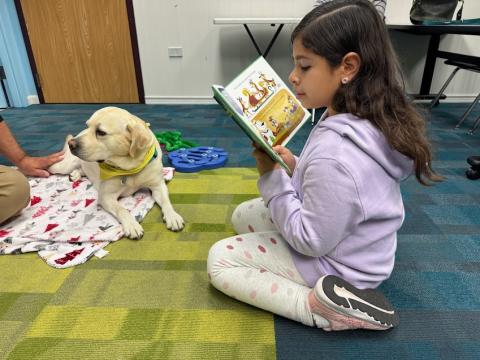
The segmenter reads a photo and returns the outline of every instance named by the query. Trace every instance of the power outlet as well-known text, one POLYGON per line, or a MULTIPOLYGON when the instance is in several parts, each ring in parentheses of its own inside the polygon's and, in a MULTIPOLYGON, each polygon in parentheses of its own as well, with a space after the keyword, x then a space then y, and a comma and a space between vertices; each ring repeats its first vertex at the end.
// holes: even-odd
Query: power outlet
POLYGON ((171 57, 183 57, 183 47, 168 47, 168 56, 171 57))

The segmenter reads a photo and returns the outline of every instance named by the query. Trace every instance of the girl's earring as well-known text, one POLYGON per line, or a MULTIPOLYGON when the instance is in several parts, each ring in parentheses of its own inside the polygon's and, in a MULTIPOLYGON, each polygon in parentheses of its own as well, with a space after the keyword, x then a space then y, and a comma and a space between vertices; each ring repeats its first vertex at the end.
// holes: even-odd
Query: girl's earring
POLYGON ((341 82, 343 83, 341 84, 345 84, 344 85, 348 83, 349 80, 346 76, 345 78, 342 78, 341 82))

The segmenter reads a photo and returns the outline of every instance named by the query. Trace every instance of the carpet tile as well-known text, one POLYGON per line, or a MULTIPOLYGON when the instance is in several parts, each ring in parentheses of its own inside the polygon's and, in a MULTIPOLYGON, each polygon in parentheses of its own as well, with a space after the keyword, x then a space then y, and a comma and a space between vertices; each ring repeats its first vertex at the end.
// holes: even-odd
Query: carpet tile
MULTIPOLYGON (((188 226, 178 234, 166 230, 159 208, 155 206, 143 221, 145 236, 139 241, 123 239, 106 247, 110 254, 102 259, 93 258, 81 266, 65 270, 51 269, 34 254, 0 257, 0 269, 4 275, 0 283, 0 359, 227 359, 477 359, 480 350, 480 182, 465 179, 466 157, 480 154, 480 134, 468 135, 466 131, 477 114, 472 114, 461 129, 454 130, 455 124, 466 108, 466 104, 441 104, 429 114, 428 133, 435 150, 434 167, 446 178, 443 182, 431 187, 420 186, 412 176, 401 185, 406 212, 405 221, 399 232, 396 262, 392 276, 379 287, 399 311, 400 327, 385 332, 355 331, 332 333, 314 329, 260 310, 225 296, 209 285, 205 269, 208 251, 214 241, 233 235, 230 217, 237 204, 258 196, 251 143, 217 105, 194 105, 176 106, 127 104, 122 106, 149 122, 154 131, 180 130, 184 138, 202 145, 224 147, 230 154, 225 168, 186 174, 178 173, 168 186, 174 207, 185 217, 188 226)), ((24 148, 32 155, 43 155, 60 149, 66 134, 80 132, 90 115, 104 105, 36 105, 21 109, 8 109, 1 113, 24 148)), ((288 146, 295 153, 299 153, 311 128, 307 123, 288 146)))

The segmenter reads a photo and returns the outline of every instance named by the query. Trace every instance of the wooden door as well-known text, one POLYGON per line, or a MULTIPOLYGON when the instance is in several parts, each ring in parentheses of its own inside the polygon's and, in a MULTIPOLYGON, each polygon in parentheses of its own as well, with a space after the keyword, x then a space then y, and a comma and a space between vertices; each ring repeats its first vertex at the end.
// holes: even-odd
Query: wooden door
POLYGON ((130 20, 133 21, 133 11, 131 7, 131 0, 17 0, 17 7, 29 50, 31 63, 40 97, 40 101, 46 103, 134 103, 143 102, 143 92, 136 45, 136 39, 131 38, 127 6, 130 6, 131 14, 130 20), (135 64, 139 75, 137 80, 135 64))

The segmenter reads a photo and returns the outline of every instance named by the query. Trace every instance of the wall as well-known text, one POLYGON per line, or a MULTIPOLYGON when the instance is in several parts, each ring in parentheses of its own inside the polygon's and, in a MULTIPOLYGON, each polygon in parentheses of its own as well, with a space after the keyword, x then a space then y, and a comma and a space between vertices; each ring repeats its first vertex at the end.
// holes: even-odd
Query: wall
MULTIPOLYGON (((211 101, 211 83, 225 84, 258 56, 244 28, 240 25, 213 25, 214 17, 259 17, 263 16, 278 17, 302 17, 310 7, 308 1, 273 0, 246 0, 242 1, 224 0, 165 0, 154 2, 147 0, 134 0, 134 7, 145 91, 146 102, 155 103, 170 102, 211 101), (169 58, 167 52, 168 46, 183 46, 183 58, 169 58)), ((284 28, 269 56, 269 60, 281 76, 285 79, 291 64, 291 55, 289 41, 289 35, 294 25, 284 28)), ((262 49, 266 46, 275 29, 268 26, 258 25, 251 28, 262 49)))
MULTIPOLYGON (((229 0, 163 0, 154 2, 149 0, 133 0, 145 91, 146 103, 160 103, 207 102, 211 101, 211 83, 226 84, 240 71, 256 58, 257 54, 244 28, 240 25, 213 25, 214 17, 301 17, 312 8, 313 0, 245 0, 241 1, 229 0), (167 52, 168 46, 183 46, 183 58, 169 58, 167 52)), ((407 91, 414 93, 419 90, 428 41, 428 37, 392 32, 392 37, 405 71, 407 91)), ((267 59, 283 79, 286 79, 292 64, 289 36, 295 25, 285 26, 267 59)), ((450 100, 461 101, 470 101, 479 91, 479 75, 460 71, 447 90, 450 100)), ((445 36, 441 42, 441 49, 447 51, 459 51, 463 53, 480 55, 475 49, 480 49, 480 37, 468 36, 445 36)), ((389 0, 387 8, 387 22, 409 24, 409 10, 411 1, 399 0, 389 0)), ((437 91, 453 69, 444 65, 442 60, 438 60, 431 92, 437 91)), ((258 25, 251 27, 256 39, 260 41, 261 48, 265 48, 274 31, 270 26, 258 25)), ((465 1, 464 17, 480 17, 480 1, 465 1)))
POLYGON ((9 92, 9 99, 12 106, 17 107, 23 107, 38 102, 37 92, 35 87, 19 23, 17 14, 13 0, 0 0, 0 58, 6 73, 6 82, 9 92))
MULTIPOLYGON (((210 87, 211 83, 226 84, 240 71, 256 58, 257 54, 243 27, 239 25, 213 25, 213 17, 301 17, 312 8, 313 0, 197 0, 133 0, 145 92, 146 103, 192 103, 211 102, 211 92, 210 87), (183 46, 183 58, 169 58, 167 52, 168 46, 183 46)), ((13 0, 0 0, 0 58, 7 72, 8 84, 14 106, 25 106, 38 100, 13 0)), ((428 37, 392 32, 392 38, 404 68, 407 91, 414 93, 418 91, 423 70, 428 37)), ((471 101, 480 89, 480 75, 461 70, 446 91, 450 101, 471 101)), ((289 36, 295 25, 286 25, 267 59, 285 80, 292 66, 289 36)), ((441 42, 441 50, 454 51, 480 56, 480 36, 445 36, 441 42)), ((387 22, 410 24, 408 16, 411 1, 399 0, 389 0, 387 8, 387 22)), ((437 92, 452 70, 440 58, 437 63, 431 92, 437 92)), ((269 26, 258 25, 251 28, 262 49, 266 47, 275 30, 269 26)), ((480 1, 470 0, 465 2, 464 17, 480 17, 480 1)))

